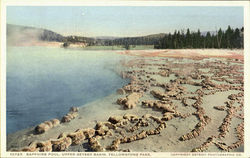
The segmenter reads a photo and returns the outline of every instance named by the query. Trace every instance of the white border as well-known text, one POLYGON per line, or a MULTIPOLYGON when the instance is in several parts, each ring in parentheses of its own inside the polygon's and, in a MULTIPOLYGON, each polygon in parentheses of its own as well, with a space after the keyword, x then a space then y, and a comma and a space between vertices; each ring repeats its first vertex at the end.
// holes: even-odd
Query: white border
POLYGON ((250 50, 250 0, 248 3, 248 7, 247 4, 244 9, 244 49, 244 116, 245 114, 244 127, 245 131, 244 132, 245 139, 244 144, 245 149, 244 150, 247 156, 250 156, 250 136, 247 134, 250 133, 250 127, 249 122, 250 124, 250 117, 246 114, 249 114, 250 110, 249 104, 250 100, 250 89, 249 91, 250 86, 249 83, 250 79, 249 72, 250 54, 249 56, 250 50))
MULTIPOLYGON (((250 126, 249 128, 250 117, 247 115, 250 110, 247 103, 250 103, 249 94, 249 71, 248 69, 250 64, 249 63, 250 43, 249 45, 250 37, 250 22, 249 24, 250 16, 250 2, 248 1, 189 1, 122 1, 116 0, 86 1, 77 1, 59 0, 55 1, 41 0, 5 0, 1 2, 1 65, 1 115, 1 157, 12 157, 10 152, 6 152, 6 101, 6 37, 6 6, 240 6, 244 7, 244 55, 245 61, 244 65, 245 97, 244 107, 245 121, 245 136, 244 153, 237 156, 237 153, 225 153, 229 155, 226 156, 221 153, 200 153, 202 155, 199 156, 198 153, 180 152, 182 153, 176 152, 146 153, 137 153, 139 154, 150 154, 150 157, 191 157, 210 157, 212 154, 216 154, 211 157, 249 157, 250 155, 250 139, 247 133, 250 133, 250 126), (197 156, 191 155, 193 154, 197 154, 197 156), (180 156, 184 154, 187 156, 180 156)), ((109 152, 106 152, 106 156, 101 157, 118 157, 117 155, 111 156, 109 152)), ((62 153, 58 153, 60 157, 70 157, 62 153)), ((31 157, 33 156, 28 156, 24 153, 21 154, 23 155, 18 157, 31 157)), ((89 154, 93 154, 87 157, 95 157, 93 152, 89 154)), ((50 153, 46 153, 45 157, 52 156, 47 155, 50 153)), ((72 157, 80 157, 78 156, 69 156, 72 157)), ((43 157, 45 156, 40 155, 39 157, 43 157)), ((132 156, 126 156, 129 157, 134 157, 132 156)), ((146 156, 140 156, 143 157, 148 157, 146 156)))
POLYGON ((77 5, 86 6, 246 6, 250 2, 244 1, 177 1, 148 1, 143 1, 145 0, 138 1, 128 0, 130 1, 116 0, 79 0, 75 1, 61 0, 32 0, 5 0, 2 2, 6 5, 23 6, 79 6, 77 5))

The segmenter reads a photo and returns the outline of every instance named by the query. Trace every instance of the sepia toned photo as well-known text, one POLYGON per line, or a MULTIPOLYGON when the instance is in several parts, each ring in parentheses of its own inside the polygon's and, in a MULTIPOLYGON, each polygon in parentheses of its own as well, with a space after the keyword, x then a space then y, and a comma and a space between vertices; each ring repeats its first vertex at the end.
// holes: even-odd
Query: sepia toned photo
POLYGON ((5 135, 4 149, 8 156, 41 156, 44 152, 49 157, 60 157, 62 153, 71 153, 75 156, 95 156, 114 157, 124 156, 131 157, 135 156, 150 157, 157 153, 164 157, 164 153, 174 157, 174 153, 187 154, 191 156, 196 153, 208 153, 232 154, 239 157, 246 152, 244 130, 245 126, 244 97, 244 51, 245 44, 244 40, 246 25, 244 10, 244 5, 210 5, 133 5, 114 5, 110 3, 103 5, 22 5, 8 5, 4 8, 6 12, 5 33, 4 51, 6 65, 5 92, 6 97, 5 108, 1 108, 1 113, 6 113, 2 119, 7 125, 1 128, 1 135, 5 135))

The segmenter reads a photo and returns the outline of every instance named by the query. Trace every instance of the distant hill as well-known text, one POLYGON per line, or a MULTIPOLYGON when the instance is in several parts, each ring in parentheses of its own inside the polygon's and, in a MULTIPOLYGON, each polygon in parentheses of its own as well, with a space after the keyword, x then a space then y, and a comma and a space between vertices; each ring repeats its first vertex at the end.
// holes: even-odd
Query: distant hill
POLYGON ((41 41, 46 41, 65 42, 75 43, 78 42, 82 42, 94 44, 103 43, 104 40, 109 39, 113 39, 113 38, 106 36, 101 37, 97 38, 78 36, 63 36, 57 33, 50 30, 45 29, 19 25, 7 24, 7 43, 10 44, 15 44, 13 45, 19 44, 32 42, 41 41))
POLYGON ((153 34, 145 36, 145 37, 152 38, 162 38, 166 35, 168 34, 164 33, 160 33, 158 34, 153 34))
POLYGON ((216 35, 216 31, 204 31, 202 32, 201 33, 202 36, 206 36, 207 33, 210 32, 211 35, 216 35))
POLYGON ((98 36, 93 38, 96 38, 94 39, 107 40, 112 40, 122 38, 124 37, 122 37, 108 36, 98 36))
POLYGON ((15 44, 28 42, 41 41, 54 41, 61 42, 65 41, 65 37, 59 34, 49 30, 39 28, 23 26, 17 25, 7 24, 7 40, 8 44, 15 44))
MULTIPOLYGON (((104 45, 108 46, 117 45, 158 45, 161 40, 167 35, 170 35, 166 33, 151 34, 146 36, 126 37, 104 36, 91 37, 77 36, 70 35, 72 36, 63 36, 57 33, 50 30, 39 28, 23 26, 17 25, 7 24, 7 43, 10 44, 14 44, 31 43, 38 41, 48 41, 63 42, 67 42, 68 44, 73 43, 79 43, 77 42, 85 43, 88 45, 104 45)), ((203 31, 202 33, 201 31, 201 36, 206 36, 206 35, 208 31, 203 31)), ((210 31, 211 36, 216 34, 216 32, 214 31, 210 31)))
POLYGON ((120 38, 112 40, 108 40, 104 42, 108 45, 154 45, 156 43, 167 34, 163 33, 160 33, 158 34, 153 34, 144 36, 132 37, 128 37, 120 38))

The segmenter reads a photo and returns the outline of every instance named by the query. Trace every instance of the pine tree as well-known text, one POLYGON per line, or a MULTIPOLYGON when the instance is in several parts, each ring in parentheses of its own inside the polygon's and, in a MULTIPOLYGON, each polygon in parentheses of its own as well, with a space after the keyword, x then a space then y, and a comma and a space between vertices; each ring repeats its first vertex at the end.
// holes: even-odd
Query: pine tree
POLYGON ((232 48, 231 42, 232 38, 233 31, 229 25, 225 33, 225 35, 226 39, 225 37, 226 43, 226 48, 232 48))
POLYGON ((190 48, 191 41, 191 37, 189 28, 187 29, 186 38, 186 47, 189 48, 190 48))
POLYGON ((243 48, 244 46, 244 27, 242 27, 240 33, 240 48, 243 48))
POLYGON ((236 28, 233 34, 232 39, 232 47, 235 48, 240 48, 241 43, 240 38, 240 30, 237 28, 236 28))
POLYGON ((223 33, 221 29, 221 27, 217 33, 216 37, 217 43, 217 47, 220 48, 221 48, 222 39, 223 33))
POLYGON ((173 36, 174 49, 178 48, 177 47, 177 36, 176 29, 173 36))
POLYGON ((207 48, 211 48, 211 36, 210 32, 207 32, 205 39, 206 47, 207 48))

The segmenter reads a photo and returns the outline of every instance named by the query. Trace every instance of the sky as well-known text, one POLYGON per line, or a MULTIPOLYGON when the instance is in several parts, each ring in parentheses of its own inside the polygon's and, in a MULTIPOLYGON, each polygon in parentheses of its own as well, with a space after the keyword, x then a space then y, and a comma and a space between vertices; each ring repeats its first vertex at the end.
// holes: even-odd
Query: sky
POLYGON ((205 6, 199 7, 192 7, 188 6, 184 7, 176 6, 137 6, 139 7, 131 6, 55 6, 7 6, 7 18, 6 22, 9 24, 13 24, 36 27, 48 29, 63 35, 79 35, 88 37, 101 36, 118 36, 120 37, 139 36, 160 33, 167 33, 182 29, 186 30, 188 28, 192 31, 196 31, 199 29, 202 31, 214 31, 217 29, 221 28, 225 30, 229 24, 232 28, 243 27, 243 7, 209 7, 205 6))

